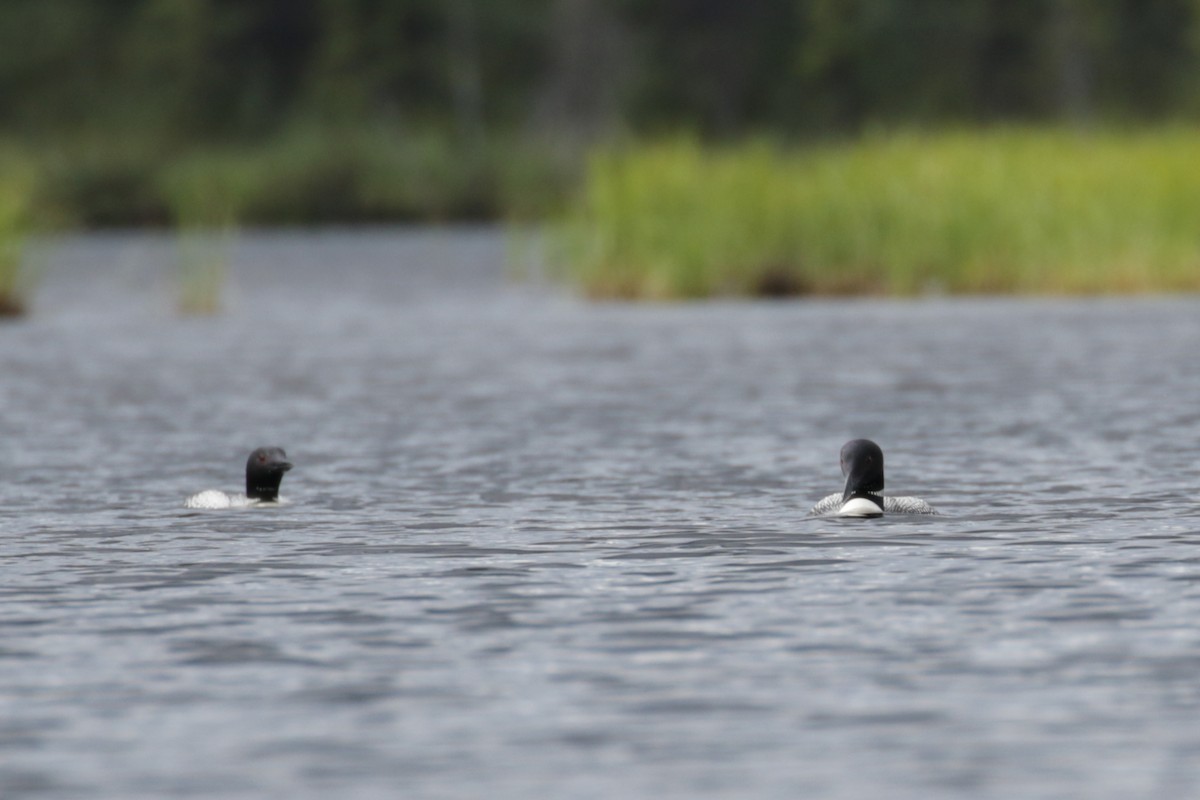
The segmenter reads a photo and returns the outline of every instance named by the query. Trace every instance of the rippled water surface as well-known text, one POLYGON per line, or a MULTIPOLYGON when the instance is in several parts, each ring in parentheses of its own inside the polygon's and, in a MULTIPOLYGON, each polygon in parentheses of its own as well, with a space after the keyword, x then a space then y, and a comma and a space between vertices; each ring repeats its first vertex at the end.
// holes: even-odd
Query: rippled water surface
POLYGON ((250 234, 236 242, 224 316, 186 319, 172 313, 170 240, 151 236, 89 236, 44 246, 35 314, 0 328, 0 797, 180 797, 237 798, 1200 797, 1200 303, 1198 299, 829 301, 636 306, 587 304, 550 290, 506 283, 504 237, 489 231, 250 234), (840 486, 838 447, 857 435, 877 439, 888 455, 888 489, 925 496, 946 516, 855 521, 806 519, 809 505, 840 486), (207 513, 183 509, 183 498, 206 487, 240 491, 245 455, 258 444, 282 444, 293 461, 283 506, 207 513))

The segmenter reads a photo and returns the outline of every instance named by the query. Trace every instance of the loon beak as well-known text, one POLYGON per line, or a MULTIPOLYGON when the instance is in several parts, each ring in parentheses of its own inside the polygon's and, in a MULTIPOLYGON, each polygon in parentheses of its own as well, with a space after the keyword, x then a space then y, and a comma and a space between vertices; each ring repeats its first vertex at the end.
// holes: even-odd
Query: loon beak
POLYGON ((276 464, 276 468, 282 472, 286 472, 292 469, 293 466, 292 463, 284 461, 276 464))

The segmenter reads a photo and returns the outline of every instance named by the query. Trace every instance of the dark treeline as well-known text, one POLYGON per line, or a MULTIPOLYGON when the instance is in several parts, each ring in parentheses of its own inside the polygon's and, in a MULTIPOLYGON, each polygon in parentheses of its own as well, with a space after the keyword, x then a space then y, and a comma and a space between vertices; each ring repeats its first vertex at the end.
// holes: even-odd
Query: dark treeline
POLYGON ((429 186, 467 186, 474 196, 426 210, 403 198, 302 213, 264 209, 258 217, 305 221, 340 216, 490 216, 504 211, 503 184, 547 184, 547 170, 502 174, 511 164, 530 165, 545 151, 560 154, 601 138, 685 131, 720 139, 763 133, 782 138, 850 135, 869 127, 1017 122, 1124 122, 1200 115, 1200 0, 4 0, 0 5, 0 140, 58 154, 48 167, 56 205, 75 209, 76 218, 101 224, 160 220, 167 215, 162 165, 203 148, 262 146, 279 155, 272 169, 291 170, 290 158, 312 164, 318 153, 327 177, 310 181, 326 198, 335 183, 347 197, 367 191, 345 173, 378 173, 381 160, 400 174, 421 173, 429 186), (294 135, 297 131, 384 131, 385 135, 346 146, 351 164, 329 162, 328 147, 294 135), (387 141, 409 141, 404 152, 389 153, 387 141), (519 159, 507 151, 516 141, 524 149, 519 159))
POLYGON ((764 129, 795 133, 851 131, 870 124, 1182 115, 1200 108, 1200 2, 1193 0, 558 0, 6 0, 0 7, 0 124, 9 134, 39 136, 82 129, 118 129, 134 125, 171 137, 256 137, 298 118, 340 123, 379 120, 405 125, 436 125, 467 138, 499 128, 594 131, 687 128, 717 136, 764 129))

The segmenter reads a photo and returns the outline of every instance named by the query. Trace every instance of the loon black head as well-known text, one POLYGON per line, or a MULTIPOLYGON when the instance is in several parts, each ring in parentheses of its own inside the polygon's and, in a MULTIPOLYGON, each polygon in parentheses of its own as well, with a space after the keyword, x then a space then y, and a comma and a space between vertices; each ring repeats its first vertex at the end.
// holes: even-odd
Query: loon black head
POLYGON ((284 450, 278 447, 261 447, 251 453, 246 466, 246 494, 248 498, 264 501, 274 501, 278 499, 279 487, 284 474, 292 468, 284 450))
POLYGON ((865 498, 879 505, 881 512, 883 503, 880 493, 884 488, 884 463, 882 449, 871 440, 857 439, 848 442, 842 447, 840 456, 842 472, 847 479, 843 495, 843 503, 857 497, 865 498))

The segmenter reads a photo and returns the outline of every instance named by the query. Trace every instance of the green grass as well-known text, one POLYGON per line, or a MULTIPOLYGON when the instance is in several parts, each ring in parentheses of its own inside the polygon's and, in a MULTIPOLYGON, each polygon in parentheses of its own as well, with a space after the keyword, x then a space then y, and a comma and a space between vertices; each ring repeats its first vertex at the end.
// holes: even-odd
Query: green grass
POLYGON ((605 298, 693 298, 725 295, 983 293, 1116 293, 1200 290, 1200 131, 1185 127, 1135 132, 1081 132, 1021 129, 871 136, 853 143, 784 149, 763 142, 708 148, 686 138, 598 151, 590 157, 578 199, 559 227, 556 239, 563 270, 590 295, 605 298))
POLYGON ((182 314, 211 316, 220 312, 222 295, 229 269, 229 247, 243 211, 241 207, 246 189, 245 173, 239 170, 223 169, 224 164, 212 164, 193 158, 182 161, 160 174, 159 189, 167 204, 176 231, 177 261, 177 307, 182 314))
POLYGON ((8 158, 0 158, 0 316, 17 316, 26 312, 30 277, 22 266, 24 245, 32 225, 32 179, 28 171, 21 168, 8 158))
POLYGON ((222 306, 222 297, 227 276, 229 272, 229 248, 234 228, 220 229, 185 229, 179 231, 177 237, 178 259, 178 285, 177 306, 180 313, 198 316, 208 316, 220 313, 222 306))

